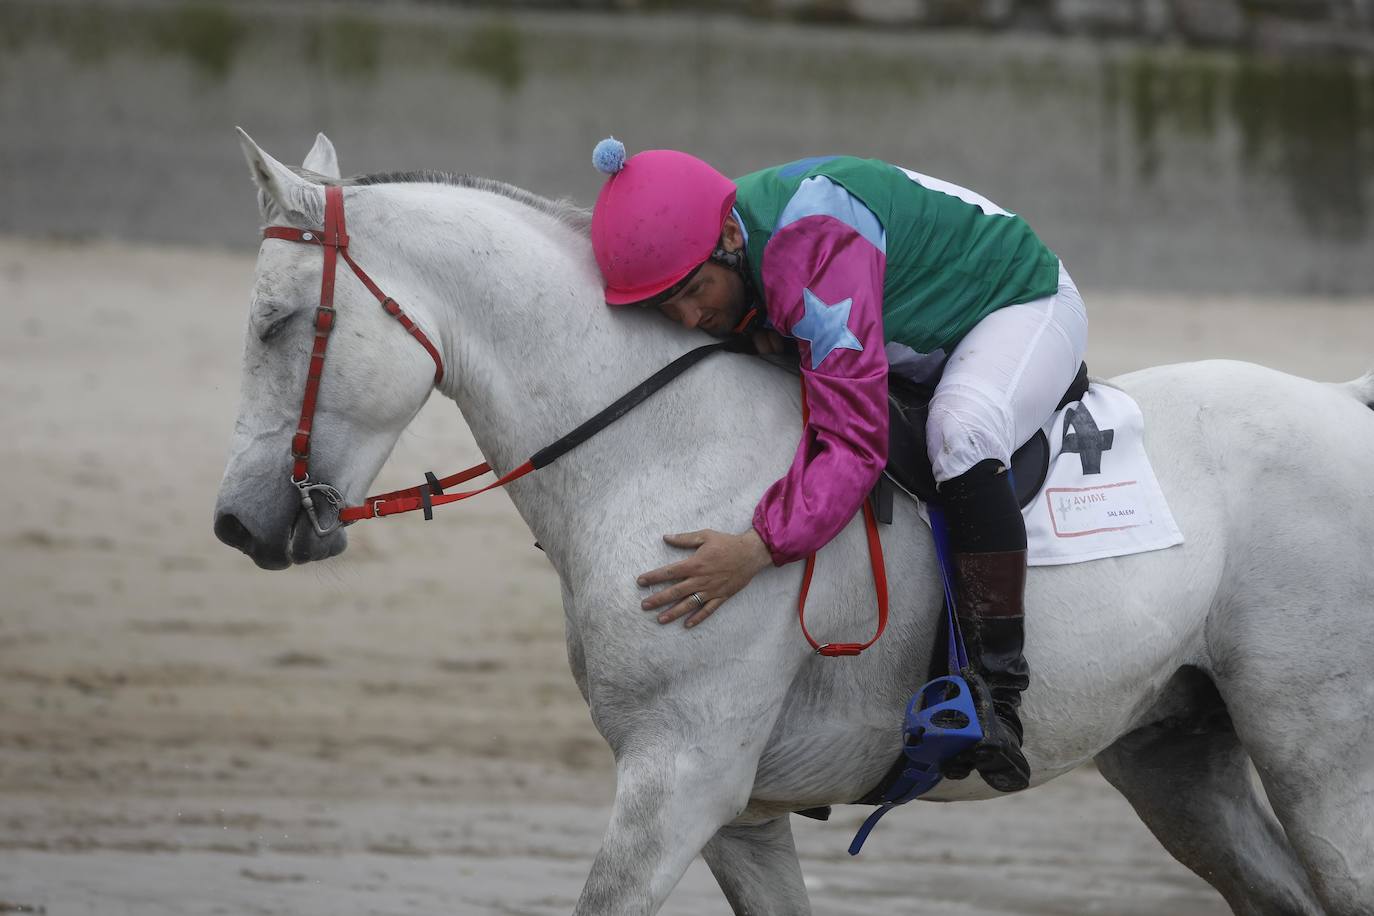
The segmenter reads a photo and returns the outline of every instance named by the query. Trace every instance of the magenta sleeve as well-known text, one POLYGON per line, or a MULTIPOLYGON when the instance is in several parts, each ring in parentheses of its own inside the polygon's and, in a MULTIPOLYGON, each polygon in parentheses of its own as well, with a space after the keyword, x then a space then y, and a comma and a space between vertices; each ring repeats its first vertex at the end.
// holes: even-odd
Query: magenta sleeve
POLYGON ((810 413, 788 474, 768 488, 755 510, 753 523, 778 566, 806 556, 828 543, 858 511, 886 464, 888 445, 887 367, 882 321, 883 252, 848 225, 830 216, 810 216, 788 225, 773 236, 765 252, 763 277, 770 320, 777 329, 796 338, 800 350, 803 391, 810 413))

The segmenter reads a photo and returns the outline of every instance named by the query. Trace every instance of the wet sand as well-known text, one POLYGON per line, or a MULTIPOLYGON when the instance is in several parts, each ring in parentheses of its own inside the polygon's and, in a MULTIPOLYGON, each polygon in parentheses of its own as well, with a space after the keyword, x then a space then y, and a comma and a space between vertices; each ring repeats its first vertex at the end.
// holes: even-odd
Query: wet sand
MULTIPOLYGON (((245 255, 103 244, 77 245, 0 239, 0 296, 7 318, 0 339, 0 457, 9 487, 0 540, 0 912, 71 914, 567 914, 598 846, 613 789, 611 761, 567 672, 557 580, 506 498, 491 494, 429 524, 407 518, 357 529, 342 559, 268 575, 214 540, 209 518, 236 409, 239 357, 253 262, 245 255)), ((797 818, 795 830, 817 914, 927 913, 1221 916, 1228 911, 1216 893, 1166 855, 1121 799, 1089 768, 1023 795, 979 804, 911 806, 888 817, 857 861, 844 850, 865 809, 842 808, 828 825, 797 818)), ((1248 302, 1108 294, 1089 289, 1092 367, 1099 375, 1208 355, 1246 358, 1327 380, 1352 378, 1374 364, 1374 302, 1248 302)), ((426 467, 446 472, 481 460, 451 404, 433 401, 402 440, 377 487, 408 485, 426 467)), ((727 911, 706 868, 696 863, 662 912, 681 915, 727 911)))

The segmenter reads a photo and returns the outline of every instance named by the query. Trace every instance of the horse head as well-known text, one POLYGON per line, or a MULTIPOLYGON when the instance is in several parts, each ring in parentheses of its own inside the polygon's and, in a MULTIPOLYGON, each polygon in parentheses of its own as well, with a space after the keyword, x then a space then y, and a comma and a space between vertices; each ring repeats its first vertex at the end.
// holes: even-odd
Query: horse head
MULTIPOLYGON (((340 263, 334 270, 333 318, 307 446, 309 480, 325 485, 313 493, 327 530, 322 534, 304 509, 293 440, 303 420, 302 402, 316 337, 325 258, 319 244, 301 244, 280 238, 265 238, 260 246, 245 336, 240 405, 214 513, 214 531, 221 541, 248 554, 261 568, 276 569, 337 555, 347 547, 343 528, 328 529, 334 509, 322 495, 336 495, 348 503, 361 500, 407 424, 421 408, 435 382, 435 363, 340 263)), ((299 170, 289 168, 267 154, 242 130, 239 137, 256 186, 263 223, 309 231, 317 241, 326 213, 326 185, 338 184, 339 172, 333 145, 322 133, 299 170)), ((369 237, 362 221, 348 224, 379 258, 386 264, 387 246, 369 237)), ((419 328, 434 328, 432 317, 417 311, 421 303, 406 302, 406 310, 419 328)))

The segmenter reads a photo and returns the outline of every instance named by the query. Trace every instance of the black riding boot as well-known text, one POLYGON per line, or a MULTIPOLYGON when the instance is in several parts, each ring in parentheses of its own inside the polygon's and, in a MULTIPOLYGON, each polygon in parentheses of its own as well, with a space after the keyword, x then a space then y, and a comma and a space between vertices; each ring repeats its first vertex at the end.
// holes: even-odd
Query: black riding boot
POLYGON ((1023 728, 1018 715, 1022 691, 1029 686, 1029 670, 1023 656, 1024 632, 1023 596, 1026 571, 1026 551, 1012 551, 997 553, 956 555, 956 598, 960 622, 971 666, 962 673, 972 690, 985 738, 972 750, 972 763, 990 786, 998 791, 1013 792, 1028 787, 1029 767, 1021 751, 1023 728))
POLYGON ((1018 714, 1022 692, 1029 685, 1028 667, 1023 656, 1026 559, 1024 522, 1003 466, 997 461, 986 461, 940 487, 954 556, 956 608, 971 666, 962 673, 972 690, 984 737, 970 752, 946 763, 942 773, 949 778, 963 778, 975 767, 991 788, 1007 793, 1028 787, 1029 768, 1021 749, 1023 730, 1018 714))

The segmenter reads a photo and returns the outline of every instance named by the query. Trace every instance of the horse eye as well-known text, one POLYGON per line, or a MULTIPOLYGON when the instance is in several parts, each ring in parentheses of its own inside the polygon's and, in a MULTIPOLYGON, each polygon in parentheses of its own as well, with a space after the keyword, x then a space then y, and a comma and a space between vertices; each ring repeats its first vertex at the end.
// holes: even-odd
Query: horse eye
POLYGON ((259 335, 261 341, 266 342, 278 335, 281 331, 292 319, 293 315, 286 315, 275 320, 262 331, 259 335))

